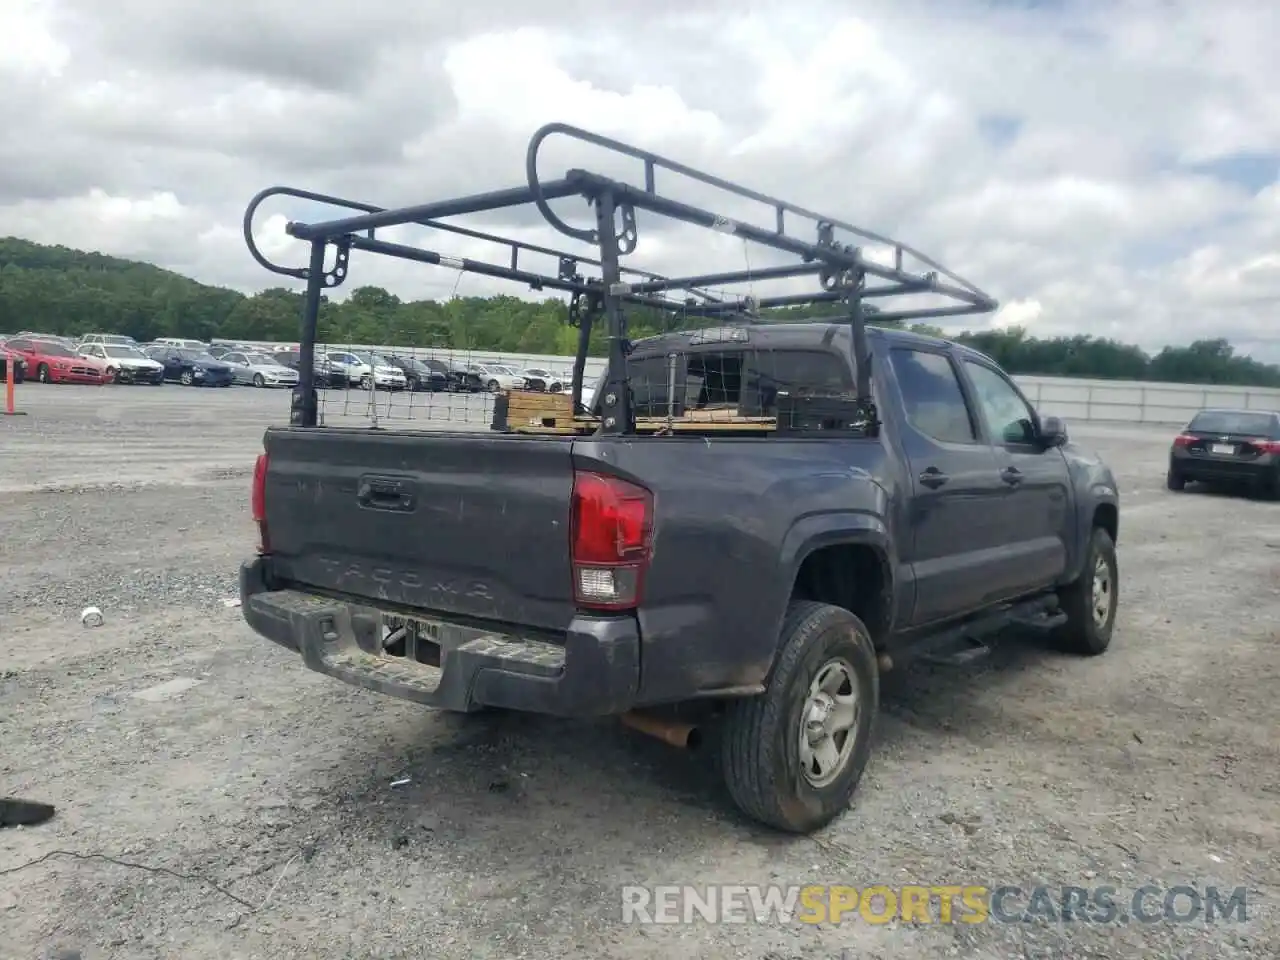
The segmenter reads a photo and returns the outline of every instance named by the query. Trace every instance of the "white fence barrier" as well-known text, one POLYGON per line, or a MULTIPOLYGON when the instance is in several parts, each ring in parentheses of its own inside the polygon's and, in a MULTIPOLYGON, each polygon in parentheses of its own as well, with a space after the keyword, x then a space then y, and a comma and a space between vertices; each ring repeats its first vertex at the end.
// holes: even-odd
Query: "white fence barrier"
POLYGON ((1213 407, 1280 411, 1280 390, 1263 388, 1047 377, 1041 376, 1021 376, 1014 378, 1033 404, 1043 413, 1059 416, 1068 421, 1138 423, 1177 425, 1186 424, 1198 410, 1213 407))
MULTIPOLYGON (((1036 376, 1017 376, 1015 380, 1040 412, 1061 417, 1067 421, 1131 423, 1185 425, 1198 410, 1213 407, 1280 411, 1280 389, 1036 376)), ((425 350, 412 347, 414 354, 446 359, 465 355, 467 362, 504 364, 519 370, 531 367, 549 369, 568 380, 572 372, 572 357, 457 350, 425 350)), ((605 370, 604 358, 587 358, 584 381, 591 385, 605 370)), ((375 351, 391 353, 412 348, 347 344, 331 345, 330 349, 375 351)), ((294 345, 259 342, 260 347, 277 348, 294 345)))

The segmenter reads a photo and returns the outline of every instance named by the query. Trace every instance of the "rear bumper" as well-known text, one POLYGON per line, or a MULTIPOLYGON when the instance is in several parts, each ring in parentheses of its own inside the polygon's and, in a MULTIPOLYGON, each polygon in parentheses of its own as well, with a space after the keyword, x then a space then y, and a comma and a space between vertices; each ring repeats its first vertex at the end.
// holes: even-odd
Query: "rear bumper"
POLYGON ((260 635, 301 655, 308 668, 354 685, 440 709, 465 712, 494 707, 568 717, 606 716, 626 712, 634 704, 639 680, 640 635, 634 618, 576 616, 565 633, 563 645, 439 621, 430 621, 431 642, 438 645, 438 666, 382 652, 382 610, 360 603, 339 601, 292 589, 272 590, 266 582, 263 559, 257 558, 244 563, 239 571, 243 619, 260 635))
POLYGON ((1264 482, 1271 478, 1280 477, 1280 459, 1273 455, 1266 455, 1251 459, 1218 458, 1207 456, 1195 456, 1175 453, 1170 460, 1170 470, 1191 481, 1248 482, 1264 482))

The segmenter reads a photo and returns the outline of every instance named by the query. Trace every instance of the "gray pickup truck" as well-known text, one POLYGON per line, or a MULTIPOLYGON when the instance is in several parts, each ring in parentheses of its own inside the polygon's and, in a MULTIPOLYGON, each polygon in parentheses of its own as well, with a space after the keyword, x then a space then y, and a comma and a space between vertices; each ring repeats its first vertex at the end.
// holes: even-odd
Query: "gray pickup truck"
MULTIPOLYGON (((715 723, 730 793, 747 813, 778 828, 809 832, 845 808, 871 751, 880 669, 920 649, 978 637, 1019 621, 1055 631, 1066 649, 1091 656, 1107 649, 1116 612, 1118 496, 1114 477, 1100 460, 1070 444, 1059 420, 1039 417, 1011 380, 988 358, 961 346, 904 332, 871 328, 868 337, 882 428, 875 439, 812 436, 588 438, 282 427, 267 430, 253 498, 266 552, 242 566, 243 615, 256 632, 301 655, 307 667, 388 695, 458 712, 490 707, 587 718, 701 700, 723 708, 715 723)), ((673 352, 767 368, 770 380, 830 387, 854 382, 849 330, 845 324, 752 325, 748 341, 691 345, 687 334, 636 343, 632 370, 673 352)))
POLYGON ((906 321, 990 312, 995 299, 905 244, 578 128, 552 123, 535 132, 526 155, 526 184, 393 210, 283 186, 259 192, 244 215, 246 244, 261 266, 306 283, 290 424, 267 430, 251 494, 260 550, 241 570, 242 613, 252 628, 332 678, 431 707, 462 712, 499 709, 575 717, 613 716, 671 743, 712 746, 735 802, 755 820, 792 833, 817 830, 846 808, 872 749, 881 673, 920 651, 980 650, 983 637, 1016 623, 1052 632, 1071 652, 1096 655, 1109 646, 1118 599, 1116 482, 1103 462, 1070 444, 1061 421, 1039 415, 993 361, 961 346, 904 331, 906 321), (323 292, 344 282, 354 250, 481 275, 568 295, 567 321, 579 331, 571 395, 495 395, 491 432, 323 426, 313 361, 323 292), (621 264, 638 243, 638 211, 772 250, 768 263, 746 258, 745 269, 671 278, 621 264), (306 268, 274 264, 257 248, 252 223, 258 207, 272 197, 338 206, 353 215, 286 228, 311 248, 306 268), (598 260, 482 233, 447 218, 532 204, 556 231, 598 248, 598 260), (633 184, 579 168, 546 182, 538 174, 539 148, 556 135, 642 163, 644 176, 633 184), (375 231, 407 223, 506 245, 508 263, 471 260, 381 239, 375 231), (586 403, 583 376, 594 323, 603 323, 609 362, 586 403), (720 198, 717 211, 672 198, 661 186, 679 177, 720 198), (569 225, 548 202, 585 198, 595 226, 569 225), (634 341, 628 333, 632 316, 671 332, 634 341), (864 256, 863 243, 887 248, 889 257, 864 256), (525 265, 540 256, 555 258, 555 269, 525 265))

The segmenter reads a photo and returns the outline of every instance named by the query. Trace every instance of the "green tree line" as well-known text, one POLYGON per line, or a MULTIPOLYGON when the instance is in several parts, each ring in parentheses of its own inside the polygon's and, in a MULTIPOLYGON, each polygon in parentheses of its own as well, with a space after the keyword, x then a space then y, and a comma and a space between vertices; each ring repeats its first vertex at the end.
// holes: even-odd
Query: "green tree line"
MULTIPOLYGON (((162 336, 280 341, 297 341, 302 296, 285 288, 271 288, 249 296, 233 290, 204 284, 154 265, 12 238, 0 239, 0 334, 27 330, 73 336, 91 332, 123 333, 143 342, 162 336)), ((319 340, 330 343, 365 343, 570 356, 576 352, 578 330, 567 325, 565 303, 555 299, 532 301, 506 296, 404 301, 380 287, 357 287, 345 301, 324 300, 319 320, 319 340)), ((1202 340, 1149 355, 1135 345, 1084 335, 1040 339, 1015 328, 949 335, 991 356, 1011 373, 1274 387, 1280 387, 1280 367, 1237 354, 1225 339, 1202 340)), ((638 309, 629 315, 629 333, 635 339, 661 331, 672 319, 638 309)), ((591 337, 590 354, 602 357, 606 344, 598 328, 591 337)), ((764 312, 782 318, 803 315, 794 309, 764 312)), ((917 324, 911 328, 941 336, 942 330, 917 324)))

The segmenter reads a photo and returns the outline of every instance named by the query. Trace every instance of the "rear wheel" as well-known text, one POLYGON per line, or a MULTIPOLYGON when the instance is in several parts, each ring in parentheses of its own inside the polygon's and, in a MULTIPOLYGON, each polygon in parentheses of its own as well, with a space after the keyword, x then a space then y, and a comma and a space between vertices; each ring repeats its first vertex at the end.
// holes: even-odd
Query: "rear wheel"
POLYGON ((1167 472, 1166 483, 1167 489, 1174 491, 1183 491, 1187 482, 1185 477, 1180 473, 1172 468, 1167 472))
POLYGON ((878 706, 878 667, 872 640, 864 624, 845 608, 809 601, 792 602, 781 630, 779 650, 763 695, 731 702, 725 717, 720 749, 722 770, 729 793, 737 805, 752 818, 783 831, 808 834, 826 825, 846 809, 869 758, 878 706))
POLYGON ((1059 591, 1060 604, 1068 619, 1058 632, 1056 638, 1063 649, 1080 655, 1093 656, 1106 652, 1110 644, 1119 600, 1118 565, 1114 543, 1105 529, 1094 527, 1090 537, 1081 576, 1073 583, 1059 591))

